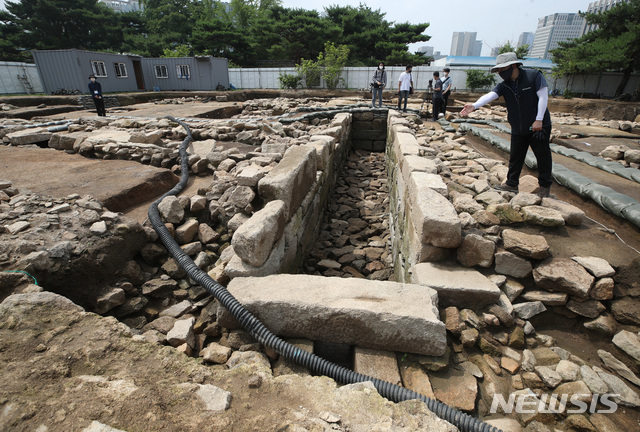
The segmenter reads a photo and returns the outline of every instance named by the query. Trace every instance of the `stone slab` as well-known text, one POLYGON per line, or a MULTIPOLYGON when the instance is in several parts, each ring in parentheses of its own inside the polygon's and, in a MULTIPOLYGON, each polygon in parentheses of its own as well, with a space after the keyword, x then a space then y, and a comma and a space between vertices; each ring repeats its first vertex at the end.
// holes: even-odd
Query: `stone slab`
POLYGON ((401 379, 398 367, 398 362, 394 352, 369 349, 365 348, 356 347, 354 358, 354 371, 371 377, 380 379, 397 385, 401 385, 401 379))
MULTIPOLYGON (((436 291, 427 287, 389 282, 301 275, 280 274, 263 277, 234 278, 229 284, 228 289, 245 307, 259 318, 274 333, 283 337, 303 337, 308 339, 347 344, 370 348, 430 355, 441 355, 445 352, 446 340, 445 327, 438 317, 436 291)), ((217 317, 220 325, 227 328, 239 326, 224 308, 219 308, 217 317)))
POLYGON ((437 291, 441 307, 455 306, 462 308, 476 308, 491 304, 497 303, 500 296, 500 290, 496 284, 476 270, 456 267, 449 267, 441 264, 431 263, 421 263, 413 267, 412 283, 428 287, 437 291))

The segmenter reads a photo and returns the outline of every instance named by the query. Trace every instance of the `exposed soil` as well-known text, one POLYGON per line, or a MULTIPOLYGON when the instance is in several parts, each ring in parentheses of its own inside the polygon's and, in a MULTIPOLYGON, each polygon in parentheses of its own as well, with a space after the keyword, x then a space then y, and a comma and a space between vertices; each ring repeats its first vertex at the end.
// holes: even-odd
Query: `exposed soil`
POLYGON ((162 194, 170 189, 178 182, 178 178, 169 170, 141 164, 133 161, 88 159, 76 154, 71 155, 52 149, 40 149, 35 146, 23 147, 0 146, 0 170, 3 179, 10 179, 16 188, 22 191, 28 190, 40 194, 57 197, 64 197, 71 194, 90 195, 99 200, 112 211, 125 211, 162 194))

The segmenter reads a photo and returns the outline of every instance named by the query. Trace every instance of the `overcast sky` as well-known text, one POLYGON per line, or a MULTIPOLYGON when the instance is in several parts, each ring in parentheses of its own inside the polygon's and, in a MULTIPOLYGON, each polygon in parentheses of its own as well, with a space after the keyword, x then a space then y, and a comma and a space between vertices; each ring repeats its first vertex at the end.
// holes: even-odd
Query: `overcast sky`
MULTIPOLYGON (((371 1, 353 0, 283 0, 284 6, 290 8, 314 9, 320 12, 327 6, 338 4, 356 6, 363 3, 375 10, 379 9, 386 14, 387 21, 417 23, 426 22, 430 23, 425 33, 431 37, 430 41, 412 45, 409 50, 414 51, 422 45, 432 46, 443 54, 449 54, 453 32, 477 32, 477 39, 483 41, 482 55, 490 55, 491 48, 510 40, 514 45, 522 32, 535 32, 539 18, 555 13, 573 13, 586 10, 591 0, 484 0, 480 1, 462 0, 449 0, 438 2, 426 0, 375 0, 371 1)), ((0 5, 4 6, 5 0, 0 0, 0 5)))

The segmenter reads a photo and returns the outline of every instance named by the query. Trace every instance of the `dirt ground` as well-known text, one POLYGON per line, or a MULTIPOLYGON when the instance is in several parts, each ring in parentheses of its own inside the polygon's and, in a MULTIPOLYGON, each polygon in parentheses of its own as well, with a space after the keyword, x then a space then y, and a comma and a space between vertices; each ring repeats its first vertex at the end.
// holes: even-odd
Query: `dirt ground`
MULTIPOLYGON (((292 378, 296 383, 265 379, 265 385, 253 389, 249 383, 256 373, 252 369, 223 374, 218 370, 204 367, 169 348, 157 352, 118 337, 119 328, 115 322, 104 324, 91 314, 79 318, 73 314, 50 315, 50 311, 35 311, 42 321, 26 322, 27 315, 0 315, 0 358, 2 377, 0 389, 0 402, 5 409, 15 403, 15 412, 0 414, 0 430, 35 430, 51 415, 60 420, 47 431, 79 430, 93 419, 127 430, 295 430, 288 426, 302 418, 309 430, 317 430, 315 421, 324 412, 338 409, 325 400, 318 404, 296 392, 294 385, 303 385, 312 395, 315 386, 330 395, 333 391, 323 378, 292 378), (193 392, 177 389, 177 385, 185 382, 217 385, 234 394, 232 410, 222 414, 204 413, 193 392), (160 382, 155 382, 160 369, 171 372, 160 382), (76 354, 63 357, 60 346, 65 346, 76 354), (56 328, 48 334, 38 330, 39 325, 56 328), (107 381, 87 381, 86 376, 104 377, 107 381), (26 395, 15 402, 10 395, 19 393, 26 395), (90 338, 92 343, 84 345, 85 338, 90 338)), ((112 211, 121 211, 138 222, 144 221, 149 203, 171 188, 178 180, 170 171, 126 161, 98 161, 49 149, 0 146, 0 178, 12 180, 16 188, 54 196, 91 195, 100 200, 112 211)), ((596 256, 606 259, 619 271, 637 266, 640 248, 640 229, 602 209, 594 203, 557 184, 551 190, 558 198, 582 209, 590 219, 583 226, 552 229, 529 227, 524 230, 531 234, 543 233, 550 245, 553 257, 596 256)), ((538 331, 555 337, 559 346, 583 356, 585 360, 598 364, 597 348, 611 349, 610 339, 589 334, 579 322, 552 314, 545 314, 532 322, 538 331)), ((128 112, 132 115, 161 116, 168 113, 182 117, 191 117, 236 104, 231 103, 213 106, 177 106, 146 103, 128 112)), ((636 108, 612 103, 558 101, 558 111, 575 109, 586 117, 603 116, 617 106, 615 113, 626 116, 636 108)), ((589 176, 640 201, 638 184, 585 167, 589 176)), ((357 405, 361 414, 338 413, 352 426, 337 430, 371 430, 371 423, 361 429, 355 427, 364 415, 384 403, 376 401, 373 405, 357 405)), ((509 156, 469 133, 467 141, 487 157, 505 161, 509 156)), ((639 411, 621 409, 619 421, 633 431, 640 421, 639 411)), ((211 178, 193 177, 183 195, 210 185, 211 178)), ((554 160, 574 170, 584 169, 581 163, 553 154, 554 160)), ((88 115, 87 110, 51 116, 56 119, 88 115)), ((385 407, 381 418, 394 415, 395 408, 385 407)), ((403 410, 400 419, 408 424, 412 421, 403 410)), ((537 175, 525 167, 523 174, 537 175)), ((413 100, 413 108, 420 108, 420 102, 413 100)))

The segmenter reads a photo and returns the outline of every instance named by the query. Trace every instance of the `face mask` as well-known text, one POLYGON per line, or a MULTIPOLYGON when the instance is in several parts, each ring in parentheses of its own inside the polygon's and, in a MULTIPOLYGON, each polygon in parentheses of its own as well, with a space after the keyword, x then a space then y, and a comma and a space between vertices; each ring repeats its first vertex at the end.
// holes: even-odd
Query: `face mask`
POLYGON ((379 68, 381 71, 384 67, 385 66, 379 66, 379 68))
POLYGON ((447 71, 446 73, 445 71, 443 74, 443 77, 447 77, 448 75, 447 71))
POLYGON ((511 79, 512 71, 513 73, 512 68, 510 68, 503 71, 499 72, 500 77, 504 80, 506 81, 511 79))
POLYGON ((97 80, 94 78, 89 79, 92 81, 90 82, 94 82, 97 80))

